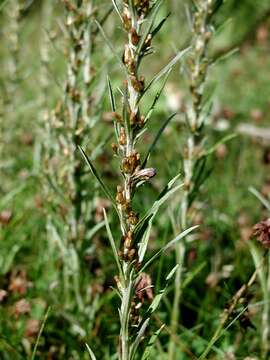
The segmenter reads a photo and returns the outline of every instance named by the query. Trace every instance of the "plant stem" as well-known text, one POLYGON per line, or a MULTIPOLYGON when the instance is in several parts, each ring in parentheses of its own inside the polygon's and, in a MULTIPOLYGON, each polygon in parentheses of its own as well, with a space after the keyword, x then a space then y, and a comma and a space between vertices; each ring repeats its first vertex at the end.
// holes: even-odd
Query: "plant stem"
POLYGON ((144 83, 144 79, 139 73, 140 64, 145 54, 151 45, 151 27, 148 31, 147 36, 143 44, 140 44, 140 40, 145 38, 142 32, 142 24, 146 21, 150 8, 150 1, 145 0, 137 1, 129 1, 123 0, 121 6, 121 16, 118 7, 117 9, 121 19, 123 28, 127 35, 128 40, 124 48, 123 61, 126 75, 125 82, 125 88, 123 94, 123 103, 122 116, 114 112, 115 120, 115 125, 118 143, 112 145, 120 161, 120 167, 123 180, 121 185, 117 186, 116 202, 118 208, 120 225, 122 236, 119 256, 121 260, 122 272, 117 279, 117 283, 121 298, 120 317, 120 351, 119 358, 122 360, 129 360, 134 357, 134 350, 132 350, 132 345, 131 326, 139 326, 139 318, 138 314, 141 303, 136 308, 136 285, 140 276, 138 272, 139 263, 137 238, 135 239, 134 231, 139 219, 133 208, 132 200, 136 192, 136 185, 139 180, 146 181, 155 175, 155 171, 147 169, 142 169, 140 158, 140 154, 136 151, 136 137, 145 124, 144 119, 140 112, 139 101, 145 89, 144 83))
POLYGON ((265 281, 263 285, 263 302, 262 323, 262 357, 263 359, 267 359, 269 354, 269 335, 270 331, 269 326, 269 320, 270 303, 269 305, 270 297, 269 298, 270 290, 270 254, 269 252, 268 257, 267 269, 265 277, 265 281))
MULTIPOLYGON (((68 307, 75 306, 80 312, 87 308, 83 295, 86 289, 81 288, 81 261, 79 255, 85 240, 90 211, 94 197, 93 192, 86 193, 86 188, 85 168, 78 155, 78 147, 85 145, 88 140, 95 112, 97 111, 97 101, 92 95, 93 88, 91 86, 96 75, 91 66, 91 62, 93 54, 93 45, 97 33, 92 32, 95 25, 94 20, 99 8, 93 6, 95 0, 62 0, 65 12, 65 23, 64 21, 66 39, 65 46, 66 74, 63 95, 56 105, 54 110, 45 118, 46 136, 43 141, 44 145, 44 165, 46 174, 51 186, 45 183, 44 190, 47 202, 51 205, 49 210, 51 222, 50 227, 57 236, 57 242, 59 246, 61 259, 63 263, 63 284, 66 294, 65 299, 70 303, 68 307)), ((48 67, 48 40, 42 48, 42 60, 44 67, 48 67)), ((48 89, 47 79, 43 76, 42 81, 44 93, 43 100, 43 105, 50 105, 45 102, 48 89)), ((51 6, 44 6, 44 17, 49 16, 51 12, 51 6)), ((49 18, 44 20, 49 23, 49 18)), ((52 238, 50 233, 47 238, 52 238)))
MULTIPOLYGON (((189 224, 188 217, 188 212, 191 205, 190 200, 190 194, 196 184, 192 184, 195 163, 197 159, 195 152, 195 147, 198 146, 198 140, 201 134, 201 126, 203 122, 203 105, 202 101, 204 84, 206 80, 209 62, 207 55, 208 43, 211 36, 210 26, 207 22, 207 18, 212 5, 212 1, 204 0, 199 0, 193 15, 193 33, 192 48, 189 64, 189 83, 191 95, 191 104, 187 116, 189 132, 187 140, 184 149, 183 160, 184 176, 184 191, 182 197, 181 204, 180 227, 181 231, 185 231, 189 224)), ((171 332, 176 335, 180 314, 181 291, 186 249, 186 244, 184 240, 176 246, 176 260, 179 265, 175 279, 175 287, 172 316, 171 319, 171 332)), ((168 360, 175 360, 175 343, 172 336, 169 345, 169 353, 168 360)))

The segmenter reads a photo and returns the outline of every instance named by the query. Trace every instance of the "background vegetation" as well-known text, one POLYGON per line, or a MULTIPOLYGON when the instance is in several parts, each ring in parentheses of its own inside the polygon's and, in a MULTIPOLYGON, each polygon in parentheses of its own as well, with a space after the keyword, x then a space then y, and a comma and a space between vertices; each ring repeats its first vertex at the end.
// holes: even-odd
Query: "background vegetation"
MULTIPOLYGON (((117 220, 109 203, 95 179, 88 171, 78 151, 76 160, 87 174, 83 178, 83 195, 85 203, 79 222, 85 226, 82 244, 74 243, 64 234, 68 233, 70 204, 57 198, 48 173, 65 171, 70 162, 64 156, 50 168, 47 160, 53 158, 65 145, 50 146, 61 139, 61 129, 48 131, 48 122, 65 102, 69 41, 65 27, 66 11, 61 1, 17 1, 9 0, 0 2, 1 39, 0 52, 0 175, 0 359, 31 359, 36 344, 36 359, 89 359, 85 344, 90 344, 98 359, 115 359, 118 345, 119 322, 117 308, 118 300, 112 288, 117 271, 107 237, 102 210, 104 206, 110 215, 110 223, 114 235, 119 236, 117 220), (59 245, 59 236, 68 240, 63 246, 59 245), (37 343, 39 330, 44 326, 37 343), (74 244, 75 258, 72 251, 74 244)), ((149 358, 167 359, 168 342, 171 336, 177 349, 175 359, 196 359, 203 352, 219 325, 221 313, 239 289, 248 281, 262 252, 250 239, 253 225, 268 216, 260 201, 248 190, 252 186, 269 199, 270 193, 269 168, 270 164, 269 93, 270 8, 267 0, 227 0, 214 19, 216 27, 224 25, 222 30, 215 34, 210 50, 211 57, 216 58, 235 48, 236 52, 218 62, 209 72, 207 91, 215 89, 212 113, 205 132, 208 146, 218 144, 206 164, 209 174, 192 206, 193 224, 201 225, 188 241, 179 324, 175 334, 171 334, 170 326, 174 289, 173 283, 169 285, 158 310, 155 314, 147 331, 151 334, 159 328, 162 323, 166 324, 149 358), (230 134, 237 134, 229 142, 219 143, 221 139, 230 134)), ((133 203, 141 212, 149 207, 169 180, 182 171, 181 158, 186 137, 183 121, 185 105, 190 97, 181 61, 171 73, 151 121, 151 127, 139 148, 145 153, 163 121, 173 112, 178 112, 163 134, 151 156, 151 165, 159 171, 154 179, 139 190, 139 196, 133 203)), ((93 121, 83 135, 83 145, 92 158, 105 183, 114 190, 119 181, 118 164, 112 153, 113 130, 109 96, 107 89, 107 73, 115 90, 123 83, 120 67, 95 23, 91 29, 94 39, 91 61, 90 107, 93 121)), ((250 287, 246 301, 237 306, 224 331, 208 355, 208 359, 266 359, 270 356, 262 343, 263 326, 261 315, 266 299, 260 278, 250 287)), ((141 70, 149 81, 176 53, 190 43, 190 35, 185 8, 189 1, 165 0, 159 16, 170 15, 154 44, 156 53, 149 58, 141 70)), ((171 208, 182 199, 179 192, 156 217, 150 239, 150 253, 154 253, 174 236, 171 221, 171 208)), ((123 50, 123 35, 115 11, 110 11, 112 3, 108 0, 95 3, 97 20, 103 23, 105 30, 119 55, 123 50)), ((162 287, 164 279, 175 263, 174 251, 168 251, 149 270, 157 294, 162 287)), ((65 176, 57 185, 66 194, 65 176)), ((161 85, 156 83, 150 91, 153 98, 161 85)))

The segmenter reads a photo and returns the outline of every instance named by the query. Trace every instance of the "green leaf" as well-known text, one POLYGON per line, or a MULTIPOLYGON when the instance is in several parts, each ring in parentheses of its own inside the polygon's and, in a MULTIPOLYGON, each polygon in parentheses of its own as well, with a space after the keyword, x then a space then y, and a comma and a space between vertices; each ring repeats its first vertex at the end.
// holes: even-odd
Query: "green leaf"
POLYGON ((116 53, 115 47, 111 42, 107 36, 105 32, 99 22, 95 20, 95 22, 97 25, 105 41, 112 52, 117 59, 120 64, 122 68, 125 72, 126 74, 126 69, 123 63, 121 58, 117 52, 116 53))
POLYGON ((177 270, 179 266, 179 264, 176 264, 175 266, 170 272, 167 276, 166 279, 166 281, 168 281, 173 277, 177 270))
POLYGON ((105 209, 103 209, 103 211, 105 223, 106 228, 108 236, 113 253, 115 260, 119 271, 119 275, 120 273, 122 277, 123 275, 123 273, 122 268, 120 263, 118 254, 115 242, 112 235, 108 220, 107 215, 105 209))
POLYGON ((151 31, 152 39, 158 34, 159 30, 160 31, 164 24, 167 20, 170 15, 170 12, 165 18, 164 17, 152 32, 151 31))
POLYGON ((117 205, 116 207, 115 201, 112 195, 108 189, 99 175, 97 171, 89 158, 84 151, 79 145, 78 147, 82 155, 90 169, 92 173, 99 183, 101 185, 102 189, 107 197, 111 200, 114 206, 117 210, 118 213, 117 205))
POLYGON ((150 118, 161 95, 167 82, 167 81, 172 69, 169 69, 166 75, 162 85, 160 89, 157 93, 151 106, 147 113, 145 118, 145 122, 147 122, 150 118))
POLYGON ((202 270, 207 264, 208 263, 204 262, 200 264, 191 272, 190 272, 183 282, 182 289, 186 288, 190 283, 202 270))
POLYGON ((102 221, 98 223, 89 229, 90 230, 86 233, 86 237, 88 241, 89 240, 105 225, 105 221, 102 221))
POLYGON ((255 267, 256 268, 258 272, 258 276, 261 284, 262 290, 267 289, 267 276, 265 273, 265 269, 262 265, 263 255, 261 249, 251 241, 248 242, 248 243, 253 260, 255 267))
POLYGON ((165 293, 168 286, 168 284, 176 272, 179 266, 179 264, 177 264, 170 272, 167 276, 165 281, 165 285, 163 289, 161 289, 157 295, 156 295, 148 309, 147 308, 146 316, 148 316, 155 312, 159 305, 165 293))
POLYGON ((113 5, 116 11, 122 22, 123 22, 123 19, 121 13, 117 4, 116 0, 112 0, 113 5))
MULTIPOLYGON (((173 188, 173 186, 180 175, 178 175, 172 179, 161 192, 151 208, 140 220, 136 226, 134 230, 135 238, 137 238, 137 241, 141 239, 148 226, 149 222, 153 216, 155 216, 161 206, 171 195, 177 191, 182 187, 183 187, 183 183, 173 188)), ((146 246, 143 244, 141 244, 142 247, 146 246)), ((139 248, 139 252, 141 251, 139 248)))
POLYGON ((86 342, 85 345, 90 356, 90 359, 93 360, 97 360, 95 354, 94 353, 90 347, 86 342))
POLYGON ((164 246, 155 254, 147 261, 140 271, 141 272, 145 271, 147 267, 148 267, 159 257, 167 250, 173 246, 182 239, 195 229, 198 228, 198 224, 187 229, 186 230, 179 234, 172 240, 167 244, 164 246))
POLYGON ((45 326, 46 322, 48 318, 49 314, 51 308, 49 307, 48 307, 43 320, 40 328, 39 331, 34 347, 31 357, 31 360, 34 360, 36 355, 37 350, 40 338, 45 326))
POLYGON ((131 352, 131 360, 133 360, 135 358, 138 346, 144 335, 146 329, 149 323, 150 319, 151 318, 147 318, 143 323, 141 326, 139 331, 133 344, 132 343, 131 352))
POLYGON ((235 47, 237 48, 235 48, 216 58, 210 63, 211 66, 215 66, 219 63, 228 59, 239 52, 239 48, 235 47))
POLYGON ((26 185, 25 182, 23 185, 17 186, 12 190, 8 192, 7 193, 7 194, 1 197, 0 202, 0 207, 4 208, 11 200, 25 189, 26 185))
POLYGON ((225 136, 213 146, 209 149, 202 153, 201 156, 208 156, 214 153, 219 146, 220 145, 225 143, 233 139, 238 135, 236 134, 230 134, 226 136, 225 136))
POLYGON ((0 255, 2 256, 0 258, 0 263, 1 267, 0 274, 4 275, 8 273, 12 268, 16 254, 20 251, 21 247, 17 244, 16 244, 12 246, 12 247, 5 256, 0 255))
POLYGON ((157 0, 153 6, 152 7, 147 17, 148 23, 145 30, 141 37, 141 38, 137 47, 137 54, 139 58, 139 62, 140 60, 141 52, 147 38, 147 37, 151 32, 151 30, 155 20, 160 7, 163 0, 157 0))
POLYGON ((163 76, 168 73, 179 60, 190 50, 190 47, 187 48, 177 53, 175 57, 157 74, 156 74, 146 87, 143 94, 144 94, 149 90, 151 86, 163 76))
POLYGON ((151 337, 148 343, 144 352, 141 360, 148 360, 150 359, 151 351, 159 335, 164 328, 165 326, 165 324, 163 324, 151 337))
POLYGON ((175 117, 176 113, 175 113, 171 115, 165 121, 162 125, 158 132, 157 133, 154 139, 154 140, 150 146, 147 153, 144 161, 143 162, 142 167, 143 169, 146 165, 151 153, 155 147, 165 129, 172 119, 175 117))
POLYGON ((270 202, 262 195, 253 187, 249 187, 249 191, 254 195, 257 197, 257 198, 269 212, 270 210, 270 202))
POLYGON ((114 96, 110 80, 109 76, 107 76, 107 81, 109 92, 110 102, 112 111, 115 112, 116 110, 116 108, 114 96))

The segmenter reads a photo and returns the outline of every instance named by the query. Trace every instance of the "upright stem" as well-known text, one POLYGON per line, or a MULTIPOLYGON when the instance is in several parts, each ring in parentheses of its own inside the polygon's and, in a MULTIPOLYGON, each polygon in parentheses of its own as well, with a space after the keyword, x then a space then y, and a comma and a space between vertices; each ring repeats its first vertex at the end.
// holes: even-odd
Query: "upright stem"
MULTIPOLYGON (((198 144, 198 141, 201 134, 201 126, 204 122, 203 115, 203 107, 202 100, 204 88, 208 70, 209 61, 207 54, 208 43, 211 36, 211 31, 207 20, 212 4, 212 0, 200 0, 196 2, 197 6, 193 14, 193 35, 191 55, 189 60, 188 67, 189 84, 191 96, 191 103, 187 113, 187 117, 189 133, 188 138, 184 147, 183 161, 184 175, 184 189, 181 202, 180 230, 185 231, 189 224, 188 217, 188 213, 190 206, 190 194, 195 184, 192 183, 194 171, 194 167, 197 157, 195 149, 198 144)), ((176 260, 179 265, 175 279, 175 289, 171 322, 171 328, 172 334, 176 334, 180 315, 180 304, 181 300, 183 269, 185 260, 186 248, 186 243, 183 241, 178 244, 176 248, 176 260)), ((176 355, 175 352, 175 344, 172 336, 169 345, 169 360, 174 360, 176 355)))
MULTIPOLYGON (((44 141, 44 152, 46 175, 53 187, 45 183, 46 199, 53 204, 53 214, 57 213, 57 222, 50 215, 50 229, 55 228, 59 238, 59 246, 64 269, 62 273, 65 291, 69 293, 69 297, 65 296, 67 303, 71 301, 81 311, 85 306, 82 295, 85 290, 80 288, 80 276, 81 268, 78 253, 81 249, 86 236, 87 224, 90 218, 85 218, 85 214, 89 214, 93 199, 92 193, 85 195, 86 183, 84 167, 78 156, 78 147, 85 145, 88 140, 93 116, 96 110, 96 103, 92 94, 92 85, 94 78, 94 73, 91 62, 93 51, 93 44, 96 34, 93 30, 96 26, 93 19, 100 7, 94 7, 94 0, 62 0, 65 10, 65 24, 66 46, 65 50, 66 62, 66 77, 64 85, 63 97, 56 105, 50 116, 46 117, 46 137, 44 141)), ((44 66, 48 66, 48 45, 46 41, 42 49, 42 59, 44 66)), ((46 95, 48 85, 43 76, 42 80, 44 92, 43 101, 45 106, 46 95)), ((52 4, 44 7, 44 16, 50 16, 52 4)))
POLYGON ((7 27, 7 31, 6 35, 8 39, 8 43, 10 54, 8 65, 9 69, 9 83, 8 89, 9 101, 12 101, 12 98, 15 97, 15 93, 17 86, 19 78, 18 66, 19 60, 19 25, 20 19, 21 5, 18 0, 11 0, 6 4, 8 21, 7 27))
POLYGON ((269 293, 270 295, 270 252, 268 255, 267 270, 267 272, 265 278, 265 282, 263 285, 263 300, 264 306, 263 304, 262 323, 262 357, 263 359, 267 359, 269 354, 269 342, 270 326, 269 322, 270 308, 270 303, 269 305, 270 298, 269 293))
POLYGON ((123 0, 121 18, 123 27, 127 35, 128 40, 124 48, 123 61, 126 72, 125 86, 123 100, 123 108, 122 115, 115 113, 115 124, 118 143, 112 145, 120 161, 120 167, 123 180, 121 185, 117 186, 116 202, 119 214, 121 233, 122 231, 121 248, 119 255, 121 260, 122 272, 121 276, 116 279, 121 297, 120 318, 120 352, 119 356, 121 360, 128 360, 132 357, 131 350, 131 326, 138 326, 138 308, 134 296, 136 289, 136 284, 139 278, 138 269, 139 265, 138 248, 134 234, 134 230, 138 221, 139 215, 134 211, 133 207, 132 200, 136 191, 136 185, 138 181, 146 181, 156 174, 153 169, 142 169, 140 159, 140 155, 136 149, 136 137, 144 125, 144 118, 141 114, 139 104, 140 98, 144 91, 144 78, 139 75, 139 68, 144 54, 148 51, 151 44, 151 34, 149 33, 144 44, 140 47, 140 40, 143 36, 141 29, 142 25, 147 18, 150 7, 150 1, 146 0, 123 0))

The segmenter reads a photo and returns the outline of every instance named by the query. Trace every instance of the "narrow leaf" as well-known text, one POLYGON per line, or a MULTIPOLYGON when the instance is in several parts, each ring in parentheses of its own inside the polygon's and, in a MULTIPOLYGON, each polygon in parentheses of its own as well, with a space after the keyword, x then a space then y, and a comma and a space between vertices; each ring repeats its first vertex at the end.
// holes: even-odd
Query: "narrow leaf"
POLYGON ((179 264, 176 264, 175 266, 170 272, 167 276, 166 279, 166 281, 168 281, 173 277, 177 270, 179 266, 179 264))
POLYGON ((165 324, 163 324, 151 337, 147 345, 142 357, 142 360, 148 360, 150 359, 151 351, 159 335, 165 326, 165 324))
POLYGON ((154 203, 151 208, 141 219, 136 226, 134 232, 135 234, 139 233, 142 228, 145 227, 153 215, 157 214, 156 213, 162 205, 171 195, 177 191, 182 187, 183 187, 183 184, 181 184, 173 188, 172 188, 175 182, 179 177, 181 175, 177 175, 176 177, 171 180, 163 190, 162 190, 157 199, 154 203))
POLYGON ((147 38, 147 37, 150 33, 156 17, 161 4, 164 1, 162 0, 157 0, 155 4, 152 7, 149 14, 148 15, 148 23, 144 32, 141 38, 137 48, 137 53, 139 57, 140 57, 142 49, 144 45, 147 38))
POLYGON ((157 93, 151 106, 147 113, 145 118, 145 122, 147 122, 150 118, 161 95, 167 82, 167 81, 172 69, 169 69, 166 75, 162 85, 160 89, 157 93))
POLYGON ((90 356, 90 359, 93 360, 97 360, 95 355, 94 354, 94 353, 90 347, 86 342, 85 345, 87 349, 90 356))
POLYGON ((175 113, 171 115, 165 121, 162 125, 158 132, 157 133, 154 139, 154 140, 150 146, 147 153, 144 161, 143 162, 142 167, 143 169, 146 165, 151 153, 155 147, 159 140, 162 134, 171 120, 175 117, 176 113, 175 113))
POLYGON ((249 191, 254 195, 256 196, 259 201, 263 204, 268 211, 270 211, 270 204, 268 200, 262 195, 253 187, 249 187, 249 191))
POLYGON ((156 75, 153 78, 146 87, 144 93, 146 93, 153 84, 157 81, 171 69, 172 69, 175 64, 190 50, 190 47, 189 47, 185 49, 177 53, 177 54, 162 70, 156 75))
POLYGON ((166 17, 161 20, 160 22, 152 32, 151 34, 153 39, 156 34, 157 36, 157 34, 161 29, 164 24, 167 20, 170 15, 170 12, 166 17))
POLYGON ((133 360, 134 359, 136 355, 137 349, 141 340, 142 340, 143 336, 148 325, 150 320, 150 318, 147 318, 143 323, 140 328, 140 329, 132 346, 131 353, 131 360, 133 360))
POLYGON ((123 275, 122 272, 122 268, 120 263, 118 254, 115 242, 112 235, 108 220, 106 212, 104 208, 103 207, 103 212, 104 216, 105 224, 108 236, 110 243, 114 256, 118 269, 120 274, 123 275))
POLYGON ((125 71, 126 73, 126 69, 124 65, 123 64, 122 60, 119 55, 116 51, 115 48, 107 36, 105 32, 99 22, 95 20, 96 23, 105 41, 110 49, 114 55, 118 60, 121 66, 125 71))
POLYGON ((123 22, 123 19, 121 13, 117 4, 116 0, 112 0, 113 5, 116 11, 122 22, 123 22))
POLYGON ((115 207, 116 207, 114 198, 108 189, 99 175, 93 164, 82 148, 79 145, 78 147, 82 155, 90 169, 92 173, 97 180, 98 181, 107 197, 111 200, 115 207))
POLYGON ((152 262, 158 258, 163 253, 182 239, 195 229, 198 228, 198 224, 194 226, 189 228, 184 231, 177 236, 162 248, 154 255, 150 258, 142 268, 140 271, 141 272, 145 271, 148 266, 152 264, 152 262))
POLYGON ((225 136, 213 146, 209 149, 204 152, 203 152, 201 156, 208 156, 215 152, 216 150, 219 146, 220 145, 225 143, 233 139, 238 135, 236 134, 230 134, 226 136, 225 136))
POLYGON ((45 326, 46 322, 48 318, 49 314, 51 308, 49 306, 46 312, 40 328, 38 334, 34 347, 33 352, 31 358, 31 360, 34 360, 36 355, 37 350, 40 338, 45 326))
POLYGON ((110 102, 112 111, 115 112, 116 110, 115 101, 112 88, 109 76, 107 76, 107 81, 109 92, 110 102))

